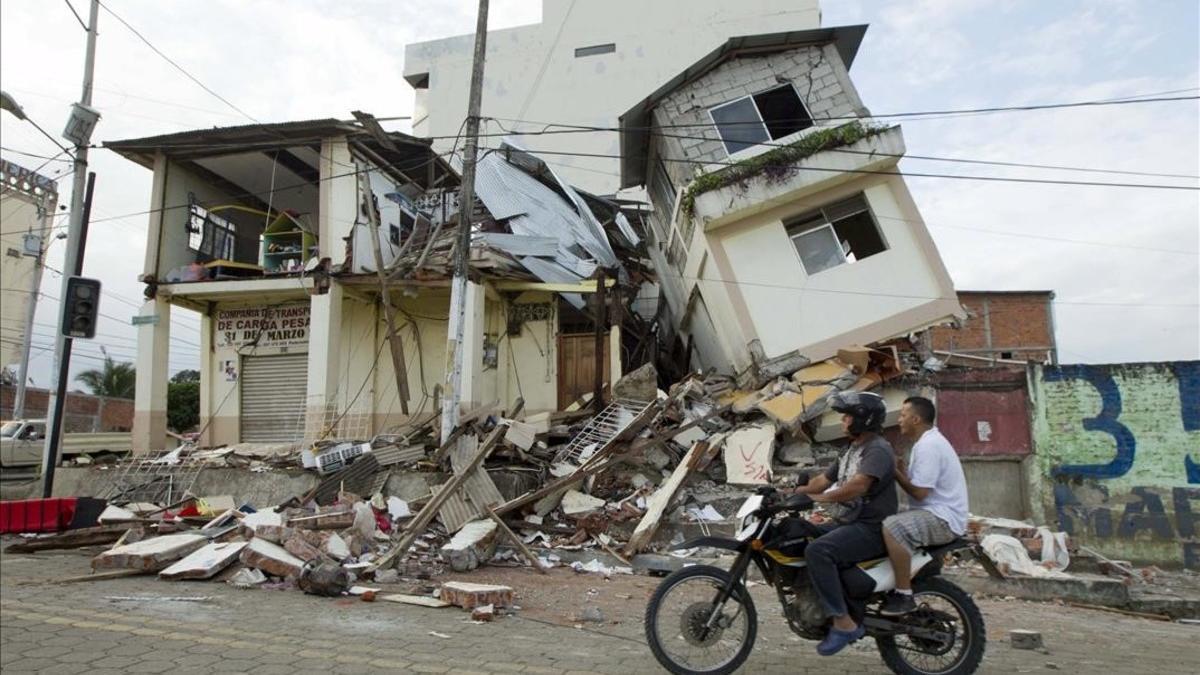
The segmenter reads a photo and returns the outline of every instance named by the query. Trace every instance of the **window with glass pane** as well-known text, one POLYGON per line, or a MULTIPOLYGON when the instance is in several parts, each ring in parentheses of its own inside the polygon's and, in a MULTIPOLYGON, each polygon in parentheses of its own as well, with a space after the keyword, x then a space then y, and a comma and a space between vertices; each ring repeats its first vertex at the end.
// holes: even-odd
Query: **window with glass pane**
POLYGON ((732 154, 754 146, 770 139, 765 126, 751 97, 747 97, 712 109, 711 114, 728 153, 732 154))
POLYGON ((888 250, 882 234, 862 195, 835 203, 786 223, 785 226, 795 245, 807 274, 814 274, 842 264, 853 263, 888 250))
POLYGON ((840 244, 831 227, 826 225, 794 236, 793 241, 800 256, 806 272, 811 275, 839 265, 845 261, 840 244))

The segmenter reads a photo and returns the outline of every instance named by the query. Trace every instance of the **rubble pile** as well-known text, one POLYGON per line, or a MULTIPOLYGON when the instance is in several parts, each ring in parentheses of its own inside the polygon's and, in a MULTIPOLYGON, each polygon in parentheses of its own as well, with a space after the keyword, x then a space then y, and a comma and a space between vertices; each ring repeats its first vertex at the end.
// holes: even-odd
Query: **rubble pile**
MULTIPOLYGON (((840 391, 877 389, 886 382, 922 373, 922 360, 904 341, 872 348, 849 347, 830 360, 812 364, 798 354, 759 360, 737 376, 692 373, 662 391, 654 366, 646 365, 616 381, 602 405, 581 400, 561 411, 525 413, 519 400, 506 411, 494 405, 465 413, 452 433, 441 439, 436 415, 428 415, 369 439, 332 439, 304 447, 242 445, 202 450, 186 445, 165 456, 168 462, 235 465, 249 468, 302 465, 322 476, 313 488, 276 505, 235 504, 231 497, 187 497, 173 503, 110 503, 99 521, 113 547, 93 558, 94 570, 154 573, 167 580, 209 579, 244 587, 295 588, 317 595, 357 594, 364 599, 465 608, 483 622, 512 609, 512 589, 440 588, 435 579, 447 571, 468 572, 484 565, 527 566, 538 572, 561 565, 580 573, 632 573, 637 558, 656 551, 682 558, 699 552, 671 550, 691 536, 718 530, 732 533, 734 510, 757 485, 784 484, 835 459, 842 434, 839 416, 828 410, 829 397, 840 391), (424 472, 435 486, 423 497, 407 501, 387 492, 388 477, 393 471, 424 472), (374 585, 401 586, 402 593, 384 593, 374 585)), ((1030 572, 1004 556, 1004 546, 993 547, 1006 573, 1062 573, 1045 564, 1030 572)), ((991 534, 987 522, 975 520, 972 533, 986 549, 1005 534, 991 534)), ((1021 531, 1017 535, 1042 542, 1042 533, 1021 531)))

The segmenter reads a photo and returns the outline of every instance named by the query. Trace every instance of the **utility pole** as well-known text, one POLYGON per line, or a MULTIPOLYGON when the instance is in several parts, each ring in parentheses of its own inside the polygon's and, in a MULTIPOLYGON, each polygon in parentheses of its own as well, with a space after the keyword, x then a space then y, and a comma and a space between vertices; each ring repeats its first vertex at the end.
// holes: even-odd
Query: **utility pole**
POLYGON ((471 237, 471 213, 473 209, 477 151, 487 31, 488 0, 479 0, 469 100, 463 165, 462 188, 458 221, 459 235, 456 248, 455 267, 451 293, 449 336, 447 349, 446 386, 443 396, 441 415, 441 439, 448 439, 459 423, 462 391, 463 344, 465 324, 465 300, 471 237))
MULTIPOLYGON (((72 190, 67 243, 60 296, 60 321, 68 306, 68 283, 71 276, 80 274, 82 267, 82 250, 85 243, 84 211, 88 161, 88 139, 75 145, 72 190)), ((49 424, 43 452, 42 495, 46 498, 51 497, 59 439, 61 433, 70 358, 71 340, 65 337, 60 330, 56 336, 55 351, 58 376, 55 395, 51 402, 49 424)), ((99 5, 99 0, 91 0, 90 5, 83 80, 80 105, 91 108, 99 5)))

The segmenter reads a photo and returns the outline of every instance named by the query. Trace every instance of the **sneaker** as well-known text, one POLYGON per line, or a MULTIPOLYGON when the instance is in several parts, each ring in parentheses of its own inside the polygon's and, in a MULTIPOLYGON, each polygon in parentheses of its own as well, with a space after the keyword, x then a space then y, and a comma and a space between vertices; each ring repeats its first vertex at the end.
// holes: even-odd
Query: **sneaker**
POLYGON ((888 593, 882 606, 879 611, 882 616, 903 616, 916 610, 916 606, 912 594, 903 594, 893 591, 888 593))
POLYGON ((817 647, 817 652, 822 656, 831 656, 839 652, 851 643, 856 641, 865 635, 865 627, 859 624, 853 631, 843 631, 836 628, 831 628, 825 639, 820 642, 817 647))

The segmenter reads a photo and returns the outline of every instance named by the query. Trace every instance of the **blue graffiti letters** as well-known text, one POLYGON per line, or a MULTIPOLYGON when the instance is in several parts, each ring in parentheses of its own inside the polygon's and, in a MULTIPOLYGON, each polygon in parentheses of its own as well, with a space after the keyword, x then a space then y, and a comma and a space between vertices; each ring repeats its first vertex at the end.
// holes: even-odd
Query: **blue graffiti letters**
POLYGON ((1102 405, 1101 410, 1096 417, 1084 419, 1081 424, 1085 430, 1103 432, 1112 436, 1116 444, 1115 457, 1107 464, 1062 465, 1052 470, 1055 476, 1070 476, 1096 478, 1117 478, 1129 472, 1133 465, 1136 449, 1136 441, 1133 432, 1118 420, 1122 410, 1121 395, 1113 376, 1104 370, 1083 365, 1071 365, 1055 368, 1047 368, 1044 372, 1044 379, 1049 382, 1077 379, 1089 382, 1100 394, 1102 405))

